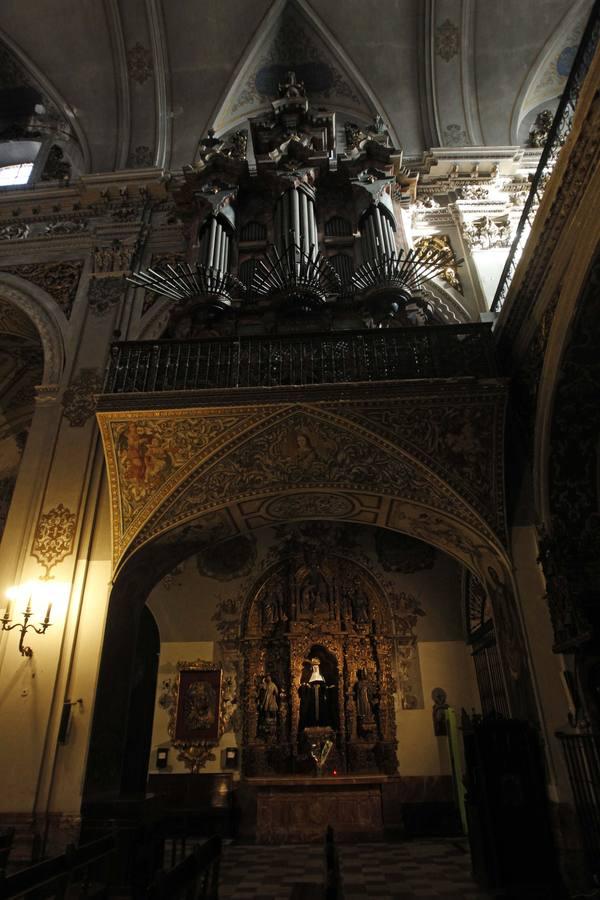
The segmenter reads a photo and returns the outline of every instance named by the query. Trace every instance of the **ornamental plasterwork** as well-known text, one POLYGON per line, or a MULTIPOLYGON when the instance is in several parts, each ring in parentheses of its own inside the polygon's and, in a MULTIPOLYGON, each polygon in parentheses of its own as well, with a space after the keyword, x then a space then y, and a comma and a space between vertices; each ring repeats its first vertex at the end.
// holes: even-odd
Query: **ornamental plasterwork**
POLYGON ((108 246, 99 246, 94 249, 94 272, 98 273, 119 272, 130 272, 133 259, 137 248, 136 244, 124 243, 117 239, 108 246))
POLYGON ((117 276, 113 277, 92 277, 89 284, 88 293, 88 305, 92 313, 96 316, 101 317, 107 313, 110 309, 118 305, 124 296, 126 285, 122 277, 117 276))
POLYGON ((457 147, 462 147, 470 143, 467 133, 460 124, 453 123, 446 126, 443 135, 442 134, 444 146, 457 147))
POLYGON ((0 227, 0 241, 18 240, 22 240, 28 237, 30 229, 26 223, 15 223, 13 224, 8 224, 0 227))
POLYGON ((67 319, 70 317, 83 267, 83 261, 66 261, 62 262, 45 262, 4 267, 1 271, 16 275, 31 282, 45 291, 57 304, 67 319))
POLYGON ((282 66, 289 70, 294 70, 299 81, 305 82, 307 91, 316 102, 321 99, 332 102, 335 98, 340 105, 363 111, 368 115, 372 113, 371 104, 365 99, 348 74, 341 69, 339 62, 306 14, 291 4, 286 4, 266 46, 251 62, 232 92, 219 116, 217 127, 221 128, 234 118, 238 119, 244 111, 248 113, 267 104, 271 98, 282 66), (272 72, 273 78, 268 80, 272 72))
POLYGON ((97 403, 96 396, 102 389, 103 380, 99 370, 91 368, 82 368, 76 377, 65 391, 62 398, 63 414, 72 427, 83 427, 95 411, 97 403))
POLYGON ((468 247, 473 251, 497 248, 509 248, 513 238, 513 230, 508 215, 495 219, 485 216, 478 219, 465 223, 463 227, 463 236, 468 247))
POLYGON ((153 61, 151 51, 143 46, 140 42, 135 42, 137 43, 128 49, 126 55, 128 73, 130 78, 138 84, 143 84, 153 75, 153 61))
POLYGON ((51 579, 50 570, 73 552, 77 516, 61 503, 40 516, 32 547, 32 554, 45 570, 44 580, 51 579))
POLYGON ((128 167, 135 168, 150 168, 154 163, 154 154, 151 148, 146 145, 138 145, 130 152, 127 163, 128 167))
POLYGON ((435 28, 435 54, 447 62, 459 53, 459 28, 449 19, 447 19, 435 28))

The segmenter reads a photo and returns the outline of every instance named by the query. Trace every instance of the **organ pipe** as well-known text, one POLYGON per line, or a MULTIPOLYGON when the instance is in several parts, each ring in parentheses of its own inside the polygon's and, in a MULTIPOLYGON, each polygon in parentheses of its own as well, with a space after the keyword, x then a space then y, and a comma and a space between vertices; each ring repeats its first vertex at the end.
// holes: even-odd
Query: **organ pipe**
POLYGON ((225 273, 228 269, 230 252, 230 235, 229 231, 218 217, 212 216, 210 222, 210 226, 205 226, 201 242, 201 252, 200 257, 204 265, 208 268, 213 268, 225 273))
POLYGON ((364 216, 361 223, 361 245, 364 260, 375 259, 382 256, 390 257, 396 255, 396 249, 394 235, 394 228, 389 216, 385 214, 379 206, 372 206, 364 216))

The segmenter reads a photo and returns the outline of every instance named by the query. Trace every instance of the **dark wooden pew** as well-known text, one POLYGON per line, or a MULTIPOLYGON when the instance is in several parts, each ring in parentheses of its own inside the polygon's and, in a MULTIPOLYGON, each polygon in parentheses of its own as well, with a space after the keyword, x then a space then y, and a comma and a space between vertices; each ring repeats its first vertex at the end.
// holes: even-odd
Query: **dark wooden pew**
POLYGON ((195 847, 190 855, 172 869, 158 872, 147 893, 148 900, 218 900, 218 889, 221 840, 220 836, 214 836, 202 844, 195 847))
POLYGON ((79 847, 71 846, 62 855, 38 863, 8 876, 0 875, 0 900, 9 900, 22 897, 28 900, 62 900, 66 898, 105 898, 109 896, 110 867, 111 857, 115 850, 115 838, 111 835, 79 847))
POLYGON ((0 871, 6 869, 15 834, 15 828, 12 827, 0 832, 0 871))

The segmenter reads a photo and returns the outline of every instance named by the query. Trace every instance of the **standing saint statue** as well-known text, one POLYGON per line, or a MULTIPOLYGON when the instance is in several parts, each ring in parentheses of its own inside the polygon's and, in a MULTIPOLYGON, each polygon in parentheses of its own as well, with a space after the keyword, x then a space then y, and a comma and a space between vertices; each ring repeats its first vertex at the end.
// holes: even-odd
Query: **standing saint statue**
POLYGON ((262 681, 258 700, 259 722, 259 727, 264 731, 272 731, 276 724, 279 707, 279 691, 277 686, 269 674, 266 674, 262 681))
POLYGON ((321 671, 321 662, 319 658, 314 657, 309 660, 305 660, 306 664, 310 666, 310 673, 306 679, 301 682, 299 687, 300 703, 299 731, 311 727, 334 727, 334 709, 333 705, 335 685, 328 685, 321 671))

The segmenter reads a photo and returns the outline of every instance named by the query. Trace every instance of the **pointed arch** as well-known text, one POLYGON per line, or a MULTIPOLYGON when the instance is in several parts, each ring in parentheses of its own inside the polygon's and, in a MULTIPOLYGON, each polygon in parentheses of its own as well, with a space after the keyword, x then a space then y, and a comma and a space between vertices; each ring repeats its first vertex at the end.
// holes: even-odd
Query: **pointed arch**
POLYGON ((222 134, 241 125, 247 118, 270 110, 270 103, 276 93, 278 82, 288 69, 295 69, 299 80, 304 81, 309 95, 334 110, 365 122, 371 121, 378 113, 387 122, 393 142, 399 146, 398 136, 393 130, 382 104, 352 61, 309 3, 304 0, 276 0, 258 28, 228 86, 214 110, 213 121, 216 132, 222 134))

